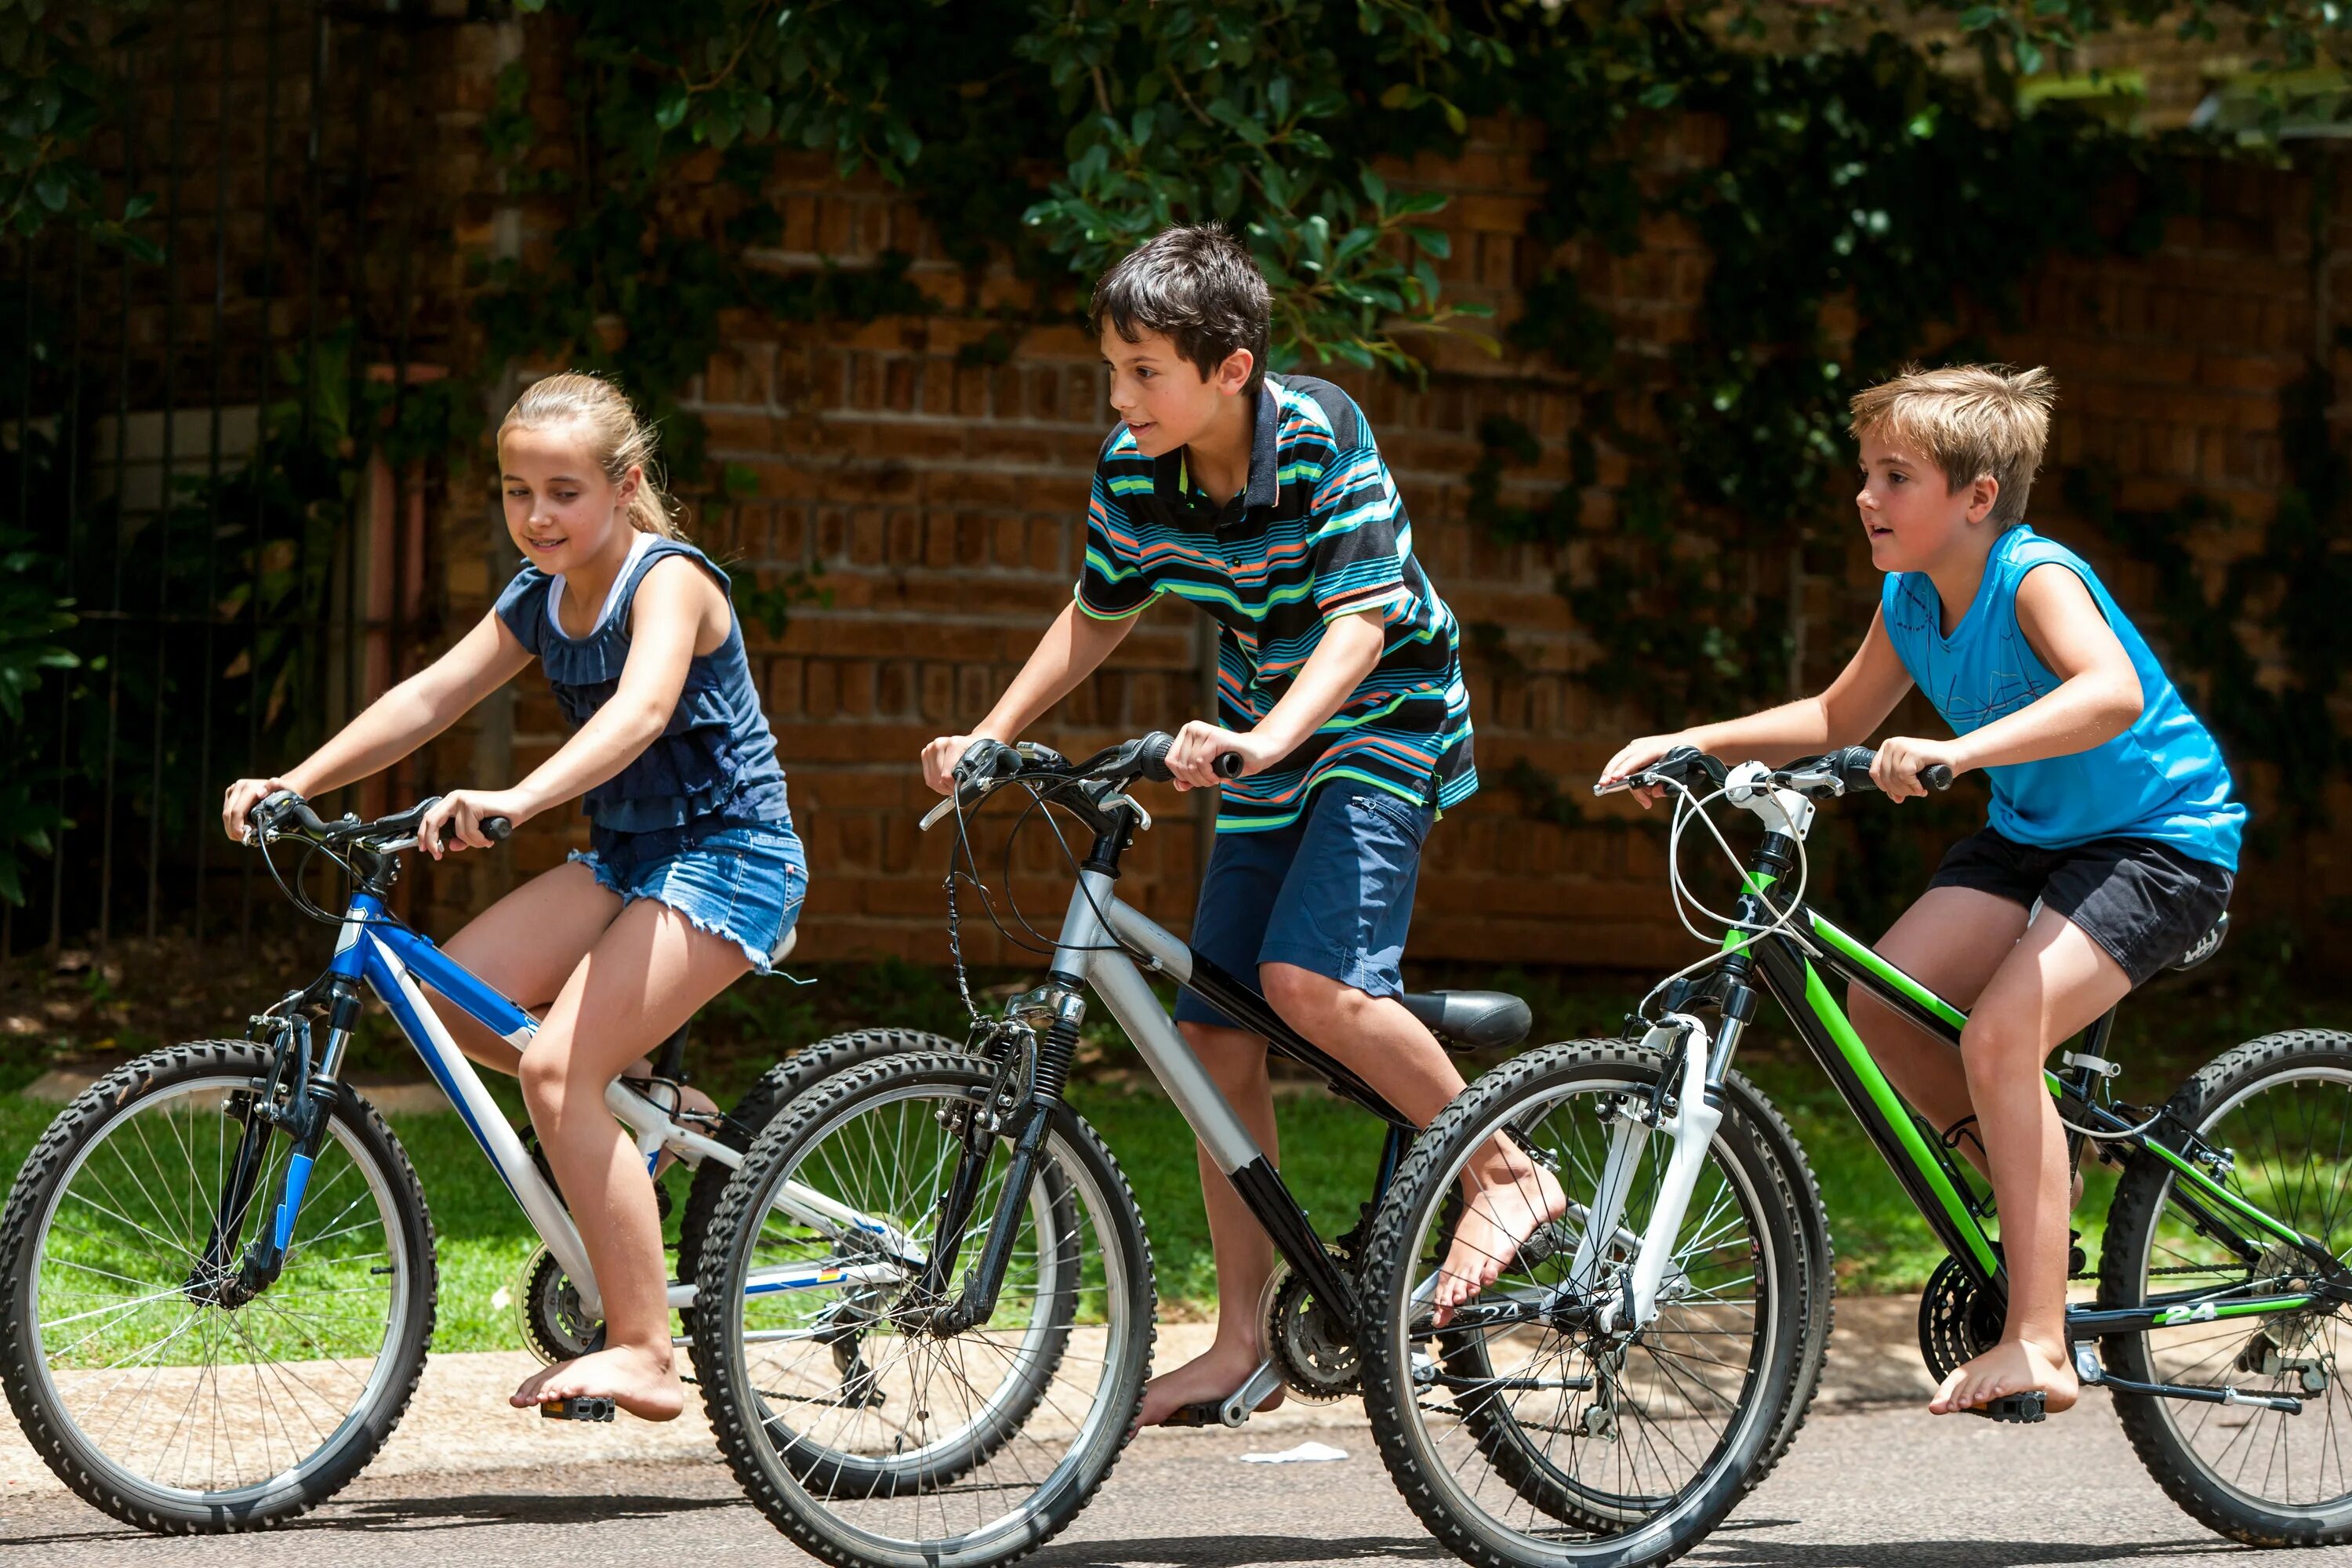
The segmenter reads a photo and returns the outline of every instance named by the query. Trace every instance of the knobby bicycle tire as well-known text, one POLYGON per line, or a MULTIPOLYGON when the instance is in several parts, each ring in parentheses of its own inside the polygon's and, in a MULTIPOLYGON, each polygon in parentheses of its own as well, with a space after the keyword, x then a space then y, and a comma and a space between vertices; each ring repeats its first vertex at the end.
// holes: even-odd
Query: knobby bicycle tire
POLYGON ((36 1245, 65 1180, 84 1155, 144 1103, 173 1090, 217 1080, 230 1093, 269 1071, 271 1049, 247 1041, 209 1040, 168 1047, 120 1068, 78 1097, 49 1126, 19 1173, 0 1225, 0 1383, 28 1440, 55 1474, 84 1500, 136 1529, 164 1534, 230 1533, 270 1528, 304 1514, 341 1489, 372 1460, 401 1420, 419 1380, 437 1308, 437 1276, 430 1219, 414 1168, 379 1113, 345 1085, 329 1112, 351 1140, 341 1146, 374 1164, 409 1266, 394 1305, 400 1328, 367 1384, 366 1407, 351 1411, 314 1453, 255 1487, 214 1493, 163 1486, 129 1472, 93 1444, 63 1409, 52 1407, 53 1383, 42 1353, 35 1278, 41 1259, 36 1245))

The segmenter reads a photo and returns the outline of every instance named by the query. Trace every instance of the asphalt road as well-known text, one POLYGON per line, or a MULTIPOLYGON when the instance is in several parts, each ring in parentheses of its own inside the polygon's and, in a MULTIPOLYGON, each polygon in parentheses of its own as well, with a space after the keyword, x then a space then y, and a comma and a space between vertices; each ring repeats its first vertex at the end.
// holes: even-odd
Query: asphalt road
MULTIPOLYGON (((1909 1405, 1816 1414, 1781 1468, 1685 1562, 1727 1568, 2014 1568, 2098 1563, 2199 1568, 2265 1557, 2210 1535, 2171 1506, 2135 1461, 2103 1395, 2090 1394, 2074 1414, 2029 1429, 1929 1416, 1909 1405)), ((745 1502, 716 1460, 365 1478, 332 1503, 275 1534, 229 1539, 154 1540, 127 1531, 68 1497, 45 1492, 0 1500, 0 1563, 44 1568, 332 1564, 337 1568, 508 1568, 558 1565, 790 1563, 809 1562, 745 1502)), ((1078 1523, 1029 1562, 1042 1568, 1212 1568, 1448 1561, 1396 1497, 1362 1427, 1313 1433, 1349 1452, 1340 1463, 1265 1466, 1234 1462, 1244 1450, 1290 1447, 1300 1433, 1151 1433, 1138 1441, 1078 1523)), ((2348 1548, 2279 1554, 2282 1568, 2352 1563, 2348 1548)))

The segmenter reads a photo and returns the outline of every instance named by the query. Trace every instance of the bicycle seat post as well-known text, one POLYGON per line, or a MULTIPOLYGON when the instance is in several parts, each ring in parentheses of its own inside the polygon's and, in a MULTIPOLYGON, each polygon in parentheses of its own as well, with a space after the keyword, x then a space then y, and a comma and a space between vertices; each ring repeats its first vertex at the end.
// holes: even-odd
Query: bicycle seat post
POLYGON ((680 1025, 662 1044, 653 1058, 653 1075, 656 1079, 683 1084, 686 1080, 684 1059, 690 1026, 689 1023, 680 1025))

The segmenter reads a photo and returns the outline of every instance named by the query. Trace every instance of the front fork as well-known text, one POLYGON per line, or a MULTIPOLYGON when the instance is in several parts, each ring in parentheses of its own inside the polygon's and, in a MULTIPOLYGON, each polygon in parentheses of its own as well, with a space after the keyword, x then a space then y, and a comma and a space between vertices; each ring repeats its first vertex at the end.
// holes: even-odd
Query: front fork
POLYGON ((1711 1042, 1705 1024, 1688 1014, 1673 1013, 1651 1028, 1643 1044, 1682 1069, 1677 1085, 1663 1084, 1656 1102, 1646 1108, 1622 1107, 1569 1278, 1573 1287, 1588 1293, 1593 1289, 1604 1247, 1622 1229, 1623 1213, 1652 1131, 1670 1138, 1674 1144, 1632 1268, 1619 1275, 1616 1289, 1600 1306, 1594 1319, 1602 1334, 1632 1334, 1647 1326, 1656 1316, 1658 1295, 1672 1261, 1686 1210, 1721 1119, 1719 1081, 1740 1028, 1740 1019, 1726 1017, 1720 1037, 1711 1042))
POLYGON ((206 1246, 184 1289, 194 1300, 232 1310, 243 1306, 274 1284, 282 1269, 338 1088, 334 1075, 361 1007, 355 986, 339 978, 332 991, 326 1058, 314 1066, 309 1021, 296 1012, 278 1020, 272 1032, 278 1050, 271 1075, 242 1093, 246 1106, 243 1131, 218 1200, 206 1246), (269 1139, 282 1129, 292 1142, 275 1205, 270 1206, 267 1222, 240 1250, 237 1242, 253 1213, 269 1139))
POLYGON ((934 1335, 946 1338, 990 1320, 996 1306, 1040 1158, 1074 1058, 1085 1012, 1084 995, 1074 984, 1049 984, 1014 1002, 1015 1020, 1001 1037, 1012 1044, 987 1103, 968 1112, 961 1128, 964 1152, 940 1205, 935 1244, 919 1286, 918 1300, 936 1302, 926 1325, 934 1335), (998 1133, 1010 1126, 1013 1151, 981 1256, 954 1299, 945 1299, 949 1282, 972 1221, 998 1133), (1024 1058, 1027 1065, 1025 1093, 1014 1099, 1010 1089, 1021 1080, 1024 1058), (1034 1031, 1037 1023, 1047 1024, 1041 1038, 1034 1031))

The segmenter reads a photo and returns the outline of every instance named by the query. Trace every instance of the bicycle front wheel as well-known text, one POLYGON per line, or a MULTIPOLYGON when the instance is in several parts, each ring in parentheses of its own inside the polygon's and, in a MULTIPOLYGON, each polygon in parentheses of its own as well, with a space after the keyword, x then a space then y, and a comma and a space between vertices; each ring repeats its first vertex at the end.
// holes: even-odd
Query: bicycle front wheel
POLYGON ((164 1533, 225 1533, 278 1525, 335 1494, 374 1456, 398 1422, 419 1377, 435 1316, 436 1274, 429 1224, 415 1173, 379 1115, 347 1091, 332 1106, 279 1274, 247 1300, 223 1288, 247 1240, 271 1221, 292 1146, 287 1135, 254 1120, 273 1053, 256 1043, 213 1041, 168 1047, 126 1066, 87 1090, 53 1122, 19 1173, 0 1226, 0 1382, 26 1434, 58 1477, 91 1504, 134 1527, 164 1533), (255 1176, 242 1206, 221 1203, 242 1147, 253 1150, 255 1176))
MULTIPOLYGON (((1151 1337, 1151 1268, 1140 1222, 1123 1178, 1092 1131, 1066 1107, 1056 1110, 1009 1244, 1010 1260, 992 1316, 957 1333, 936 1331, 919 1289, 945 1194, 969 1155, 958 1126, 988 1100, 992 1069, 971 1056, 905 1054, 835 1075, 802 1097, 760 1136, 713 1217, 697 1284, 696 1354, 714 1432, 751 1499, 803 1548, 844 1568, 992 1568, 1027 1553, 1066 1526, 1109 1473, 1139 1402, 1151 1337)), ((1013 1151, 1002 1137, 986 1143, 971 1221, 947 1279, 951 1300, 986 1248, 1013 1151)))
POLYGON ((1626 1568, 1666 1562, 1690 1549, 1730 1509, 1769 1455, 1807 1362, 1810 1183, 1786 1164, 1762 1124, 1772 1113, 1737 1074, 1726 1079, 1722 1114, 1666 1264, 1654 1320, 1634 1331, 1601 1330, 1595 1310, 1622 1298, 1675 1142, 1643 1123, 1661 1089, 1664 1066, 1654 1053, 1616 1041, 1541 1047, 1478 1080, 1440 1114, 1400 1170, 1370 1234, 1363 1267, 1365 1405, 1384 1459, 1406 1500, 1442 1542, 1468 1561, 1498 1568, 1626 1568), (1536 1237, 1450 1326, 1433 1327, 1426 1302, 1452 1239, 1465 1169, 1497 1135, 1513 1138, 1553 1169, 1570 1201, 1567 1214, 1536 1237), (1593 1247, 1588 1277, 1574 1279, 1576 1258, 1607 1169, 1622 1213, 1593 1247))
MULTIPOLYGON (((2116 1393, 2116 1413, 2143 1463, 2174 1501, 2209 1528, 2247 1544, 2306 1546, 2352 1542, 2352 1321, 2340 1303, 2288 1313, 2231 1315, 2231 1296, 2284 1294, 2306 1289, 2313 1266, 2298 1249, 2273 1241, 2251 1258, 2226 1246, 2178 1205, 2179 1177, 2170 1164, 2143 1151, 2128 1165, 2109 1212, 2101 1266, 2101 1305, 2172 1302, 2178 1324, 2102 1340, 2106 1364, 2121 1377, 2299 1398, 2300 1413, 2116 1393)), ((2225 1189, 2323 1245, 2341 1263, 2352 1263, 2352 1034, 2298 1030, 2256 1039, 2221 1056, 2177 1091, 2169 1110, 2210 1148, 2229 1152, 2225 1189)))

